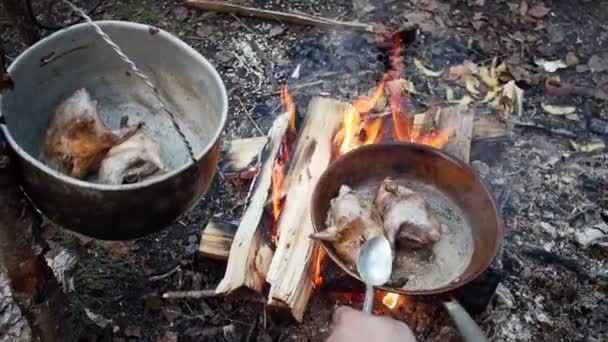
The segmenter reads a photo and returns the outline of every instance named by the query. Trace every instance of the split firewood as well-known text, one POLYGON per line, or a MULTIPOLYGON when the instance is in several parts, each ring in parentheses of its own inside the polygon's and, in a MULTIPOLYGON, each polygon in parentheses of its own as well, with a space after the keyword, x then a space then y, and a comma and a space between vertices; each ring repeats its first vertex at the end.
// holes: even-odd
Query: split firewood
POLYGON ((365 241, 384 234, 382 226, 382 222, 372 203, 361 200, 351 188, 343 184, 339 191, 339 195, 335 198, 331 200, 328 221, 328 229, 311 235, 311 238, 326 241, 331 241, 337 253, 343 261, 349 265, 354 266, 362 246, 365 241))
POLYGON ((237 230, 239 226, 226 222, 216 221, 212 219, 208 223, 203 232, 200 240, 199 251, 203 256, 219 260, 227 260, 229 256, 232 243, 237 230))
POLYGON ((61 103, 55 112, 43 142, 41 159, 50 167, 69 176, 77 178, 83 178, 95 168, 103 156, 109 149, 134 135, 144 125, 142 123, 112 131, 106 127, 99 116, 96 101, 92 100, 90 94, 84 89, 80 89, 61 103))
POLYGON ((470 155, 471 142, 473 134, 473 126, 475 114, 475 110, 472 108, 457 105, 444 108, 441 109, 441 114, 438 120, 436 130, 449 130, 450 134, 448 142, 442 149, 466 163, 469 163, 470 155))
POLYGON ((138 182, 159 172, 165 172, 167 169, 163 163, 160 156, 160 144, 150 138, 140 131, 127 140, 111 148, 102 160, 100 164, 98 175, 98 182, 105 184, 118 184, 138 182))
POLYGON ((289 306, 296 320, 301 321, 310 298, 319 268, 320 253, 318 243, 308 238, 314 232, 309 205, 314 187, 331 160, 333 147, 332 138, 342 119, 344 113, 351 108, 349 104, 331 99, 316 97, 310 101, 307 115, 300 132, 293 157, 289 160, 291 164, 286 173, 283 185, 285 196, 285 204, 278 223, 279 241, 266 279, 270 284, 269 299, 271 303, 283 302, 289 306))
POLYGON ((222 160, 220 166, 221 171, 228 174, 231 173, 240 173, 245 171, 249 168, 254 167, 260 159, 260 155, 269 138, 265 137, 257 137, 235 140, 231 141, 225 151, 225 156, 222 160))
POLYGON ((188 0, 185 4, 189 7, 202 10, 240 15, 291 23, 319 27, 334 29, 347 29, 360 31, 375 32, 375 27, 369 24, 354 22, 340 21, 311 15, 302 13, 288 13, 270 10, 260 9, 233 4, 220 1, 194 0, 188 0))
POLYGON ((245 213, 242 217, 230 251, 225 275, 215 291, 219 293, 231 292, 241 287, 245 286, 261 293, 264 287, 267 271, 273 255, 271 248, 265 240, 262 231, 268 228, 262 224, 266 204, 269 198, 271 183, 272 168, 289 125, 289 114, 285 113, 276 119, 270 131, 268 142, 262 153, 262 161, 257 175, 252 184, 251 193, 245 213))
POLYGON ((439 221, 426 200, 418 193, 404 186, 400 185, 392 179, 386 178, 379 188, 375 200, 375 204, 384 221, 384 230, 389 241, 394 248, 397 245, 412 247, 422 247, 434 244, 440 240, 440 228, 439 221))

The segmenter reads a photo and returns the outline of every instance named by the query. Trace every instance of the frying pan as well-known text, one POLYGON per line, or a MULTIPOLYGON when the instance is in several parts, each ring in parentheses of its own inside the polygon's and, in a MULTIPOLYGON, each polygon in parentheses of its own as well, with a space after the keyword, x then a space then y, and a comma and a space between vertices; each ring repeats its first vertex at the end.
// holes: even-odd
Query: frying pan
MULTIPOLYGON (((471 259, 461 275, 451 282, 435 288, 412 290, 383 286, 382 290, 411 296, 422 295, 444 295, 471 282, 487 269, 496 256, 502 240, 503 224, 493 197, 485 184, 468 165, 446 153, 425 145, 395 142, 368 145, 360 147, 335 160, 323 173, 313 192, 311 207, 312 221, 316 233, 326 229, 326 221, 331 199, 338 195, 340 187, 345 183, 355 190, 359 185, 378 179, 378 186, 383 179, 388 177, 432 187, 450 199, 461 211, 471 231, 473 249, 471 259)), ((481 331, 463 308, 454 300, 443 302, 466 341, 475 341, 486 340, 481 331)), ((332 260, 349 275, 361 281, 359 274, 344 263, 329 242, 321 242, 322 246, 332 260)))

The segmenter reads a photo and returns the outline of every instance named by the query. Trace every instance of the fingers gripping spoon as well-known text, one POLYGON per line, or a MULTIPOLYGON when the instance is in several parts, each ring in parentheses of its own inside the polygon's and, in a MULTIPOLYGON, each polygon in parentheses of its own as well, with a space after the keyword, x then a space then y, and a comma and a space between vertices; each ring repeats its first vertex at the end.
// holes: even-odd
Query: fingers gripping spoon
POLYGON ((369 314, 372 312, 374 293, 374 287, 381 286, 385 284, 390 278, 392 271, 392 252, 389 241, 382 235, 365 242, 362 247, 357 259, 357 269, 366 286, 366 292, 363 311, 369 314))

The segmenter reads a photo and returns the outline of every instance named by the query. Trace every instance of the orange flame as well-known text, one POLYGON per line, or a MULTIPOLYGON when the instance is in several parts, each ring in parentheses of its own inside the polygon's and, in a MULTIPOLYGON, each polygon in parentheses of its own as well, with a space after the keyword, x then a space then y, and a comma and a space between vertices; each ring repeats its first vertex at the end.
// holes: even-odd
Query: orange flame
POLYGON ((394 309, 399 303, 400 295, 393 293, 387 292, 383 298, 382 301, 383 304, 390 309, 394 309))
POLYGON ((314 288, 318 288, 323 283, 323 279, 321 275, 322 270, 325 259, 325 253, 323 249, 322 248, 318 248, 317 258, 314 262, 312 272, 313 286, 314 288))
POLYGON ((382 118, 366 119, 364 115, 371 111, 379 100, 384 96, 384 81, 382 81, 374 93, 372 97, 366 96, 362 96, 357 99, 349 110, 344 114, 344 118, 340 128, 334 137, 334 143, 339 146, 339 154, 342 155, 357 147, 374 143, 377 139, 381 130, 383 123, 382 118))
POLYGON ((278 226, 278 222, 282 211, 283 201, 282 187, 285 174, 285 167, 289 159, 289 151, 291 146, 295 139, 297 133, 296 124, 296 108, 294 100, 289 94, 287 83, 282 88, 280 94, 280 98, 282 106, 289 115, 289 132, 281 143, 279 154, 273 165, 271 178, 272 180, 272 198, 273 220, 271 226, 271 236, 274 242, 278 242, 279 237, 278 226))

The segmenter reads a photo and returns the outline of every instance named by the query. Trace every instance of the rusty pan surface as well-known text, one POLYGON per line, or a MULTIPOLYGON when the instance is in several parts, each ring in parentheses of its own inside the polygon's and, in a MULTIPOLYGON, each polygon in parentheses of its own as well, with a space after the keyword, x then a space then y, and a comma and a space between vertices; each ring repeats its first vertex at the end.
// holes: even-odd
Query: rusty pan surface
MULTIPOLYGON (((458 279, 446 285, 430 289, 405 290, 400 288, 382 287, 383 290, 408 295, 428 295, 444 293, 465 285, 476 278, 487 269, 496 256, 503 237, 503 224, 493 197, 485 184, 468 165, 445 153, 428 146, 404 143, 384 143, 364 146, 348 153, 334 161, 325 171, 316 186, 312 198, 311 208, 312 220, 315 231, 326 230, 326 221, 331 199, 337 196, 340 186, 344 184, 356 188, 372 179, 381 179, 385 177, 392 177, 431 186, 443 194, 459 207, 471 230, 473 245, 471 260, 458 279)), ((321 242, 323 248, 334 262, 352 277, 361 280, 357 272, 346 265, 338 256, 330 243, 321 242)))

